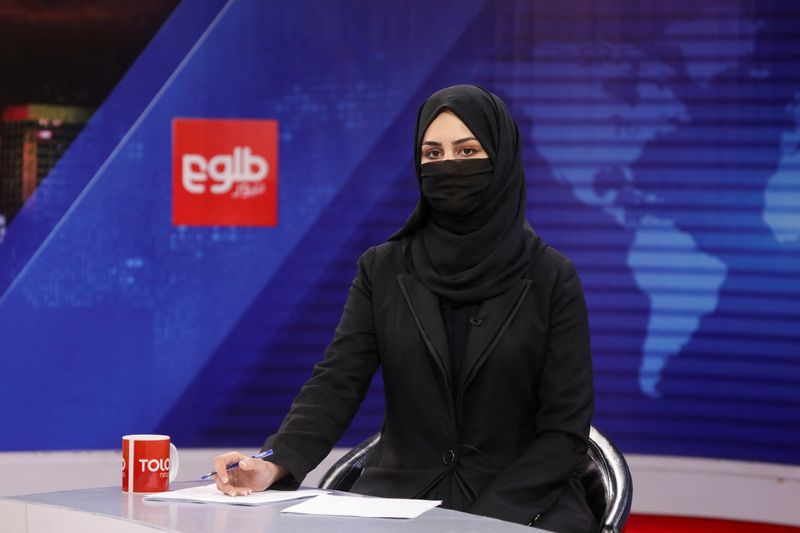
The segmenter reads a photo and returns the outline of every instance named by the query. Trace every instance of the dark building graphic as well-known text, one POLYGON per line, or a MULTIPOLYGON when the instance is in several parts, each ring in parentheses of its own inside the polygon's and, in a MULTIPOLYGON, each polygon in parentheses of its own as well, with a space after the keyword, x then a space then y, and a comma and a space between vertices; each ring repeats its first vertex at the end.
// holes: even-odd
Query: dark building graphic
POLYGON ((2 236, 2 228, 12 220, 81 130, 91 116, 93 110, 81 107, 30 104, 10 107, 4 110, 0 124, 0 240, 2 236))

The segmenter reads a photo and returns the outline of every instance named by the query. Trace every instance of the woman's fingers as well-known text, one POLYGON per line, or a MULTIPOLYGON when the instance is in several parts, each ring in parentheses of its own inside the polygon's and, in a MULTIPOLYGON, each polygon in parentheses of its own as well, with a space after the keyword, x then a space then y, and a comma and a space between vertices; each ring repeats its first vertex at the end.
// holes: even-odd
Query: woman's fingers
POLYGON ((222 486, 218 485, 219 490, 230 496, 242 496, 250 494, 253 490, 249 487, 236 482, 234 480, 230 480, 229 484, 222 484, 222 486))
POLYGON ((267 463, 260 459, 247 458, 239 461, 239 469, 246 472, 260 472, 266 470, 267 463))
POLYGON ((213 461, 214 469, 217 473, 215 477, 215 482, 219 490, 227 494, 233 495, 242 488, 235 485, 238 480, 230 474, 236 470, 227 471, 227 467, 231 464, 240 461, 247 457, 236 451, 232 451, 216 456, 213 461))
POLYGON ((228 483, 228 475, 227 466, 238 461, 245 457, 245 456, 236 451, 232 451, 216 456, 213 461, 214 469, 217 473, 216 477, 218 481, 222 481, 222 483, 228 483))
POLYGON ((218 490, 230 496, 237 496, 246 495, 250 493, 251 489, 233 484, 234 483, 223 483, 218 479, 216 483, 218 490))
POLYGON ((250 494, 254 489, 263 490, 269 485, 268 474, 262 461, 252 459, 236 451, 231 451, 214 458, 214 470, 218 473, 215 477, 215 482, 218 490, 231 496, 240 496, 250 494), (228 465, 239 462, 238 468, 227 470, 228 465))

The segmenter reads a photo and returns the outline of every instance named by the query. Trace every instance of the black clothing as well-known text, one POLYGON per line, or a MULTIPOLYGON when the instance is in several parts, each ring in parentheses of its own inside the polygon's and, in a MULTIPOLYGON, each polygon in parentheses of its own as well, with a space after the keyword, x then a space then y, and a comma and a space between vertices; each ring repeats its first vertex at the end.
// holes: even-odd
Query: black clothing
POLYGON ((439 226, 457 235, 469 233, 478 229, 483 221, 470 217, 489 201, 493 166, 489 158, 475 158, 477 159, 445 160, 426 163, 421 166, 420 185, 421 196, 430 211, 430 220, 439 226))
MULTIPOLYGON (((479 304, 461 304, 441 299, 441 310, 443 322, 447 338, 448 354, 450 365, 451 384, 459 382, 471 328, 481 324, 477 317, 479 304)), ((462 510, 467 509, 475 499, 475 495, 455 468, 449 472, 425 494, 420 495, 421 499, 442 500, 441 506, 449 509, 462 510)), ((457 389, 452 387, 451 392, 453 403, 457 401, 457 389)))
POLYGON ((526 524, 539 513, 547 518, 549 530, 581 532, 568 524, 593 524, 593 518, 571 482, 572 475, 585 458, 594 398, 587 317, 581 286, 571 262, 536 237, 527 272, 510 289, 479 304, 482 326, 472 328, 466 345, 461 373, 454 382, 439 298, 405 268, 402 248, 409 245, 410 237, 371 248, 362 256, 334 338, 295 400, 278 433, 268 438, 263 448, 275 450, 271 460, 287 468, 291 475, 282 485, 297 485, 329 452, 351 421, 378 366, 383 369, 386 409, 381 439, 352 491, 387 497, 424 497, 451 487, 438 484, 448 473, 456 473, 446 483, 462 481, 475 496, 465 511, 526 524), (587 516, 567 516, 583 508, 587 516))
MULTIPOLYGON (((441 309, 443 321, 447 336, 448 354, 451 366, 451 383, 457 383, 460 377, 469 336, 472 327, 480 326, 480 320, 478 316, 479 304, 460 304, 441 300, 441 309)), ((457 392, 455 388, 451 392, 455 401, 457 392)))
POLYGON ((499 98, 484 89, 467 85, 459 85, 441 90, 430 97, 420 109, 416 126, 415 167, 421 187, 420 200, 407 222, 390 240, 411 236, 414 266, 417 276, 427 288, 439 295, 456 302, 475 302, 494 297, 514 286, 528 269, 536 237, 525 217, 525 179, 518 130, 505 105, 499 98), (471 130, 489 156, 489 160, 474 159, 439 161, 421 165, 421 143, 429 125, 443 110, 450 110, 471 130), (431 197, 429 190, 440 193, 442 189, 421 183, 438 177, 445 179, 450 176, 463 178, 447 180, 450 190, 461 184, 462 190, 451 191, 451 195, 456 205, 443 208, 440 194, 431 197))
POLYGON ((580 283, 571 262, 542 242, 525 219, 525 183, 517 128, 502 101, 487 91, 473 86, 455 86, 435 93, 419 110, 414 157, 422 196, 406 225, 386 242, 370 249, 359 259, 359 269, 331 344, 296 398, 278 433, 268 438, 263 448, 275 450, 272 459, 292 474, 282 484, 296 485, 326 456, 348 426, 379 366, 383 372, 386 408, 380 441, 366 459, 365 468, 351 490, 376 496, 442 499, 446 507, 526 524, 540 514, 550 530, 583 533, 597 527, 572 474, 586 460, 588 436, 594 401, 587 315, 580 283), (490 159, 445 160, 420 165, 421 141, 432 120, 446 108, 455 113, 478 139, 490 159))

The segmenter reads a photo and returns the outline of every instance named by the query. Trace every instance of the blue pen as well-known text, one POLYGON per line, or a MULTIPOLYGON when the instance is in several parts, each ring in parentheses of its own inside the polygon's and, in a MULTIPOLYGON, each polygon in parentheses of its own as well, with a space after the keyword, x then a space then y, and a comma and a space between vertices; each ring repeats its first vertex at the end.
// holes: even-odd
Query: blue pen
MULTIPOLYGON (((252 459, 262 459, 268 457, 274 453, 272 449, 270 449, 255 455, 251 456, 252 459)), ((207 480, 218 474, 215 470, 208 473, 201 476, 200 480, 207 480)), ((229 464, 226 468, 227 472, 239 466, 239 461, 229 464)))

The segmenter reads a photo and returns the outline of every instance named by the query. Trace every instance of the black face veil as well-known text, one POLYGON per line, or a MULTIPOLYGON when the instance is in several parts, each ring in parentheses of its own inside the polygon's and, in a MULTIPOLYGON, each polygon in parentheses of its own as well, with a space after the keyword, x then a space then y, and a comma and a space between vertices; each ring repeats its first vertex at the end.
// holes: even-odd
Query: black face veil
POLYGON ((478 302, 502 293, 516 283, 528 269, 535 248, 540 242, 525 217, 526 193, 518 130, 505 105, 498 97, 482 88, 468 85, 458 85, 437 91, 421 107, 416 124, 414 157, 417 177, 421 185, 420 200, 405 225, 388 240, 395 240, 409 235, 412 264, 417 276, 430 290, 450 300, 461 303, 478 302), (421 165, 421 145, 425 131, 438 114, 445 110, 453 112, 473 133, 489 156, 489 161, 475 160, 460 168, 460 174, 471 178, 478 172, 483 172, 479 188, 474 180, 462 181, 465 191, 458 191, 457 173, 448 162, 421 165), (448 187, 457 196, 469 197, 468 209, 448 211, 441 208, 442 196, 432 196, 431 191, 446 190, 432 183, 423 188, 423 181, 438 179, 451 179, 448 187))

